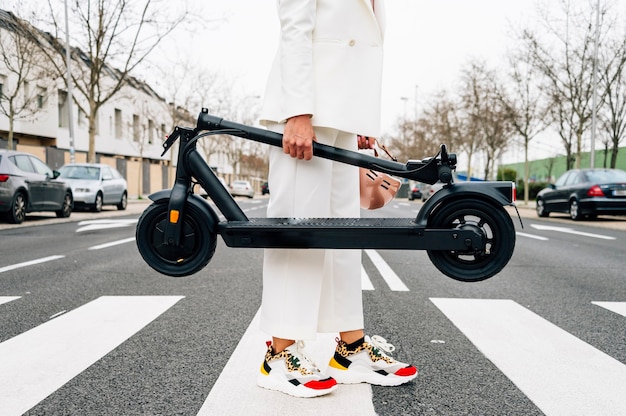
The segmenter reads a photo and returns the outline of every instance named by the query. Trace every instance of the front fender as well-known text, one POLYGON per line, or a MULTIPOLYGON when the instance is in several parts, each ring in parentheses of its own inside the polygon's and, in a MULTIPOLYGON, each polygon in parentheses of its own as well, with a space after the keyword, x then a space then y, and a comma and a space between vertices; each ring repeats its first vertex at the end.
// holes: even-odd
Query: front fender
MULTIPOLYGON (((206 213, 208 222, 211 230, 217 232, 217 225, 219 222, 219 218, 208 202, 203 198, 195 194, 188 194, 186 202, 192 205, 199 210, 206 213)), ((172 189, 166 189, 155 192, 147 197, 155 203, 168 203, 172 189)))
POLYGON ((427 200, 418 213, 416 220, 417 226, 427 226, 429 215, 442 203, 452 203, 457 200, 472 199, 497 206, 513 205, 514 199, 515 188, 512 182, 504 181, 493 181, 489 182, 463 182, 453 183, 446 185, 427 200))

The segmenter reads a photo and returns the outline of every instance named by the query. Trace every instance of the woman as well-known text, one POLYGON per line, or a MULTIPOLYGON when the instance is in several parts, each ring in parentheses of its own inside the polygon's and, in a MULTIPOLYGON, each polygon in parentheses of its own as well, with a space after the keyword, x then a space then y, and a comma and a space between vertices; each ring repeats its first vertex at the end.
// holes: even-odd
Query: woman
MULTIPOLYGON (((278 0, 278 13, 281 26, 279 48, 270 73, 260 121, 271 130, 283 133, 283 149, 270 149, 269 186, 272 190, 267 212, 268 217, 308 218, 321 217, 352 218, 360 216, 358 168, 312 156, 312 141, 352 150, 367 144, 357 143, 356 134, 374 137, 380 135, 380 109, 384 15, 382 0, 278 0)), ((266 249, 264 259, 261 328, 272 336, 257 382, 260 386, 300 397, 313 397, 329 393, 336 389, 336 384, 365 382, 382 385, 398 385, 416 378, 417 368, 392 359, 388 354, 393 348, 381 338, 364 336, 361 282, 361 250, 266 249), (339 332, 337 348, 326 372, 322 372, 305 356, 303 339, 315 339, 317 332, 339 332)))

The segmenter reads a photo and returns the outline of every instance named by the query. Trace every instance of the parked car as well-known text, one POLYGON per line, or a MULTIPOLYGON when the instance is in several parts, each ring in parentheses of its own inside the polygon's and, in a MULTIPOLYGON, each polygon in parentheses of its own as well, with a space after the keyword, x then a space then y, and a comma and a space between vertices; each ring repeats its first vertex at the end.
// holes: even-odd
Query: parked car
POLYGON ((435 184, 425 186, 421 196, 422 202, 423 202, 427 201, 430 197, 444 186, 444 183, 440 182, 436 182, 435 184))
POLYGON ((74 198, 74 203, 76 208, 87 208, 97 212, 102 210, 103 205, 115 205, 118 210, 125 210, 127 205, 127 197, 128 193, 126 180, 123 177, 116 169, 104 164, 76 163, 63 165, 59 170, 61 178, 71 185, 74 198))
MULTIPOLYGON (((197 185, 199 190, 198 194, 203 198, 206 199, 208 198, 208 194, 206 190, 199 185, 197 185)), ((219 177, 218 178, 219 181, 225 189, 230 193, 230 189, 228 185, 226 183, 224 179, 225 178, 219 177)))
POLYGON ((269 185, 268 182, 264 182, 261 186, 261 191, 262 195, 265 195, 270 193, 269 189, 269 185))
POLYGON ((254 194, 254 190, 252 186, 249 181, 241 180, 237 180, 232 182, 230 188, 230 192, 232 196, 245 196, 249 198, 253 198, 254 194))
POLYGON ((540 191, 536 198, 536 212, 539 217, 547 217, 552 212, 559 212, 568 213, 573 220, 580 220, 586 218, 594 218, 599 214, 618 215, 626 215, 626 172, 619 169, 574 169, 566 172, 553 184, 540 191))
POLYGON ((23 222, 27 213, 38 211, 54 211, 57 217, 69 217, 72 211, 73 203, 73 198, 71 186, 59 178, 59 172, 54 171, 42 161, 33 155, 18 151, 0 150, 0 214, 10 222, 18 224, 23 222))
POLYGON ((419 199, 418 200, 422 198, 422 192, 418 184, 414 184, 411 188, 408 195, 408 199, 411 201, 417 199, 419 199))

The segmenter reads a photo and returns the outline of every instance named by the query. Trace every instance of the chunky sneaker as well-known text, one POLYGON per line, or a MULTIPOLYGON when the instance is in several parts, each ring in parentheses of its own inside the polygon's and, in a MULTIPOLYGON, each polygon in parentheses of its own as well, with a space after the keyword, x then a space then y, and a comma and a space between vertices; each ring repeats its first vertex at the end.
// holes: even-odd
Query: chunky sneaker
POLYGON ((337 346, 334 356, 330 360, 327 374, 343 384, 366 383, 384 386, 397 386, 412 380, 417 376, 418 371, 416 367, 394 360, 390 355, 396 348, 380 336, 365 336, 362 343, 349 345, 343 341, 337 339, 337 346))
POLYGON ((274 354, 271 342, 267 341, 268 348, 256 383, 261 387, 282 392, 297 397, 315 397, 330 393, 337 388, 337 383, 334 379, 323 374, 305 354, 303 341, 298 341, 279 353, 274 354))

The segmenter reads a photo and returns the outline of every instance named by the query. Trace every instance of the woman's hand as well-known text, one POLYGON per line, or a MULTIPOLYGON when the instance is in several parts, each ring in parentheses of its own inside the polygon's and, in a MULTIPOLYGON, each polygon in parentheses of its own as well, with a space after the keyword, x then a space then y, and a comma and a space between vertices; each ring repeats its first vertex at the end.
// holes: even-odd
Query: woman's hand
POLYGON ((371 149, 375 148, 376 144, 376 139, 371 137, 359 135, 357 135, 358 149, 371 149))
POLYGON ((315 134, 311 121, 310 115, 298 115, 288 119, 283 134, 283 149, 284 153, 289 154, 291 157, 303 160, 310 160, 313 155, 313 141, 316 141, 315 134))

